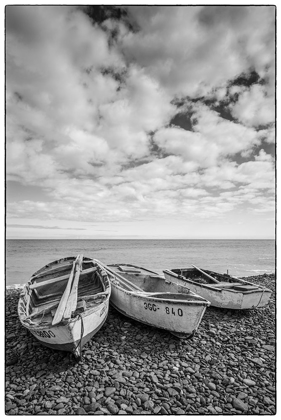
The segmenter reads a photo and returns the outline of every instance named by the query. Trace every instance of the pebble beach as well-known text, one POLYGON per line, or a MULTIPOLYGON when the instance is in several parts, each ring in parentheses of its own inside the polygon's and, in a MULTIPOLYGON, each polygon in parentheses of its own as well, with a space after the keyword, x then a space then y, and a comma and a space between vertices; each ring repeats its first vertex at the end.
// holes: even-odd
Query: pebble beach
POLYGON ((71 354, 53 350, 42 346, 20 323, 17 313, 17 306, 20 288, 6 288, 6 326, 5 411, 7 415, 75 415, 80 414, 117 415, 207 415, 212 414, 231 415, 235 414, 270 415, 276 414, 276 364, 275 347, 276 339, 275 274, 265 274, 246 278, 251 282, 266 286, 273 291, 269 305, 265 308, 243 311, 228 310, 209 307, 206 311, 198 330, 193 338, 180 340, 169 333, 131 320, 110 307, 108 319, 101 329, 84 347, 81 361, 77 362, 71 354))

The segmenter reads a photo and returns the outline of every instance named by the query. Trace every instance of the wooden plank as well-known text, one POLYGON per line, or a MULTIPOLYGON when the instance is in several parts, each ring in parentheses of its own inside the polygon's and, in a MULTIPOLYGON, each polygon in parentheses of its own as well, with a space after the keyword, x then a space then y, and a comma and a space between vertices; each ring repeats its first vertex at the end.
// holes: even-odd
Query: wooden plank
POLYGON ((66 305, 71 289, 76 263, 79 257, 79 254, 74 262, 72 269, 64 292, 61 299, 54 317, 51 325, 55 325, 61 321, 65 310, 66 305))
POLYGON ((33 318, 43 314, 47 314, 53 310, 54 309, 58 307, 58 303, 60 302, 53 302, 39 307, 32 311, 33 312, 29 315, 30 319, 34 319, 33 318))
POLYGON ((75 273, 71 291, 68 298, 65 309, 63 317, 68 320, 71 316, 72 312, 74 312, 77 306, 78 290, 79 279, 81 271, 83 258, 83 255, 80 255, 75 268, 75 273))
POLYGON ((220 283, 218 280, 206 273, 201 269, 197 267, 194 265, 192 265, 193 267, 204 275, 209 278, 214 282, 216 283, 220 283))
POLYGON ((118 269, 124 273, 141 273, 141 270, 139 270, 132 268, 125 268, 127 267, 123 268, 122 266, 117 267, 120 268, 118 269))
POLYGON ((221 282, 219 283, 211 286, 214 287, 219 288, 223 288, 237 286, 241 286, 241 283, 235 283, 225 282, 221 282))
MULTIPOLYGON (((69 275, 66 275, 52 279, 47 280, 43 282, 38 283, 34 283, 29 286, 29 287, 31 290, 54 283, 69 279, 69 275)), ((83 275, 88 274, 97 270, 97 267, 93 267, 86 269, 81 272, 80 276, 83 275)))
POLYGON ((59 265, 58 263, 57 267, 53 266, 48 269, 41 272, 33 276, 32 276, 30 280, 34 280, 44 276, 52 274, 59 271, 62 271, 73 264, 74 261, 68 261, 68 263, 67 264, 59 265))

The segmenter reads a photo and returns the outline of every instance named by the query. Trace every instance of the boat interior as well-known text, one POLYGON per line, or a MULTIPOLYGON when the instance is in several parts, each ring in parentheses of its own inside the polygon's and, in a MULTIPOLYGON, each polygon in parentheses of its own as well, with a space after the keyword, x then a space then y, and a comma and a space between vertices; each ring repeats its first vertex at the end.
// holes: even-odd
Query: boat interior
POLYGON ((201 273, 198 269, 191 267, 193 268, 188 268, 172 269, 171 271, 181 277, 185 278, 201 285, 208 285, 217 288, 224 288, 236 290, 252 290, 259 289, 259 285, 254 285, 246 281, 231 277, 227 274, 223 274, 214 272, 209 270, 204 269, 201 273))
POLYGON ((126 290, 138 293, 144 292, 153 294, 157 292, 157 298, 173 299, 190 301, 195 299, 205 301, 205 299, 192 293, 189 288, 173 283, 167 282, 164 277, 145 269, 128 265, 108 265, 107 267, 112 271, 119 275, 116 282, 126 290))
MULTIPOLYGON (((57 307, 65 290, 75 258, 64 261, 60 265, 45 267, 36 273, 32 278, 29 284, 30 297, 29 302, 29 316, 38 316, 43 312, 51 312, 51 309, 57 307)), ((82 306, 84 311, 87 303, 92 306, 91 300, 95 299, 97 295, 105 292, 108 285, 108 280, 101 279, 100 268, 90 260, 83 260, 82 266, 82 270, 80 274, 78 286, 78 299, 77 308, 82 306)), ((95 304, 99 303, 96 299, 95 304)))

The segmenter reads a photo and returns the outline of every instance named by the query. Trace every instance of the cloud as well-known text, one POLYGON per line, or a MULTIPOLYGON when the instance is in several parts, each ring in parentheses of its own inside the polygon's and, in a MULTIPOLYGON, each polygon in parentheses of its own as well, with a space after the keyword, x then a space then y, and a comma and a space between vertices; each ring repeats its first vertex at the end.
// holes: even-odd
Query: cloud
POLYGON ((193 107, 193 121, 194 119, 193 131, 188 131, 174 127, 161 129, 154 135, 154 140, 165 152, 183 156, 186 161, 193 161, 204 167, 215 165, 223 158, 247 151, 251 151, 253 147, 260 144, 260 139, 256 131, 239 124, 221 118, 217 112, 212 111, 204 105, 197 105, 193 107))
POLYGON ((58 230, 56 229, 63 230, 86 230, 86 228, 71 228, 65 227, 51 226, 35 225, 31 225, 23 224, 25 225, 19 224, 8 224, 7 227, 10 228, 18 228, 31 229, 29 228, 36 229, 49 229, 54 230, 52 229, 58 230))
POLYGON ((206 94, 210 89, 238 76, 242 72, 255 66, 262 77, 268 77, 274 85, 274 75, 267 69, 274 67, 274 45, 271 41, 274 37, 274 7, 251 7, 239 6, 229 7, 187 6, 169 7, 158 7, 134 6, 129 8, 129 12, 139 26, 139 31, 134 33, 128 32, 120 36, 120 42, 128 60, 136 60, 141 66, 145 67, 150 74, 166 86, 171 94, 182 96, 198 96, 206 94))
POLYGON ((174 219, 221 217, 254 202, 256 211, 270 211, 274 189, 274 161, 268 150, 275 140, 274 121, 274 7, 219 7, 185 6, 125 7, 134 32, 119 19, 109 19, 100 24, 75 7, 9 6, 7 16, 6 49, 6 121, 7 179, 15 179, 23 184, 44 188, 50 200, 22 200, 6 204, 9 217, 16 219, 56 220, 98 222, 145 220, 162 220, 169 215, 174 219), (233 84, 242 75, 248 75, 257 72, 256 80, 250 86, 233 84), (172 123, 180 113, 186 118, 188 130, 172 123))
POLYGON ((275 120, 275 107, 274 96, 268 96, 266 90, 263 86, 259 85, 254 85, 249 89, 245 90, 244 92, 240 94, 238 101, 234 104, 230 105, 231 112, 234 117, 247 126, 253 127, 254 126, 260 126, 264 125, 273 124, 275 120))

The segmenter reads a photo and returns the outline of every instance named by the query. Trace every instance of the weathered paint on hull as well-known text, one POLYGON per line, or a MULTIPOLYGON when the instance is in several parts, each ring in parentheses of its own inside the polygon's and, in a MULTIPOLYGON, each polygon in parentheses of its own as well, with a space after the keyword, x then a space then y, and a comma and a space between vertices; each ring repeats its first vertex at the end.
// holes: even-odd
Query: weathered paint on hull
POLYGON ((196 331, 200 323, 209 302, 195 302, 194 304, 187 301, 183 301, 159 299, 139 294, 135 292, 126 291, 122 288, 112 283, 112 288, 110 302, 119 312, 131 318, 148 325, 180 334, 191 335, 196 331))
POLYGON ((164 271, 165 278, 169 281, 175 282, 184 286, 188 287, 190 290, 206 299, 211 302, 211 305, 216 307, 232 309, 250 309, 263 307, 267 305, 271 295, 271 291, 264 291, 261 289, 256 291, 252 291, 242 292, 222 289, 218 289, 208 285, 204 285, 196 284, 192 281, 184 280, 176 274, 171 274, 171 272, 164 271))
POLYGON ((78 344, 80 348, 81 333, 83 328, 83 332, 81 348, 96 334, 103 325, 107 318, 109 305, 109 301, 107 300, 93 310, 81 314, 83 321, 83 326, 82 326, 80 317, 76 317, 69 322, 63 322, 54 326, 51 325, 42 327, 32 328, 33 327, 24 325, 38 340, 42 344, 47 347, 59 350, 71 352, 75 352, 78 344))

